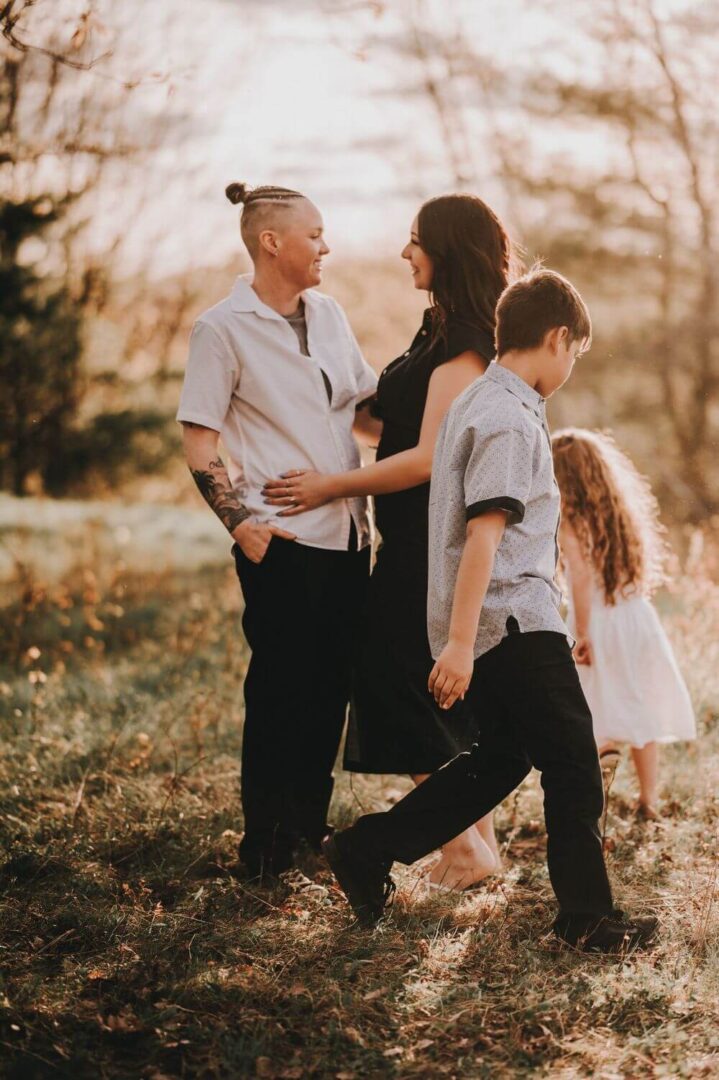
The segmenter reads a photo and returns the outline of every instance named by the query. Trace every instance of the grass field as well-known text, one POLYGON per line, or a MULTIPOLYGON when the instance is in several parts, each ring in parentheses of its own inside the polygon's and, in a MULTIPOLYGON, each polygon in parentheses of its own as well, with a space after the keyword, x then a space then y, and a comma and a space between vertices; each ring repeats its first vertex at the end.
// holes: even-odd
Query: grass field
MULTIPOLYGON (((544 862, 544 835, 538 785, 534 776, 498 813, 507 873, 470 898, 424 898, 417 868, 398 872, 399 894, 392 914, 374 933, 355 928, 343 899, 321 868, 307 866, 272 891, 248 884, 236 874, 236 846, 242 829, 238 795, 243 679, 247 658, 239 626, 240 598, 230 565, 139 572, 109 556, 75 564, 55 580, 19 560, 3 586, 0 644, 0 1076, 17 1078, 332 1077, 682 1077, 719 1076, 719 917, 717 831, 719 820, 719 590, 712 562, 697 540, 675 589, 660 601, 697 706, 701 735, 698 744, 667 749, 663 767, 663 816, 659 824, 639 825, 632 814, 633 783, 625 760, 612 784, 606 823, 608 857, 618 897, 628 909, 651 908, 662 916, 662 938, 651 952, 620 959, 592 958, 557 949, 548 931, 554 908, 544 862)), ((408 788, 407 780, 340 777, 334 820, 347 823, 364 808, 381 808, 408 788)))

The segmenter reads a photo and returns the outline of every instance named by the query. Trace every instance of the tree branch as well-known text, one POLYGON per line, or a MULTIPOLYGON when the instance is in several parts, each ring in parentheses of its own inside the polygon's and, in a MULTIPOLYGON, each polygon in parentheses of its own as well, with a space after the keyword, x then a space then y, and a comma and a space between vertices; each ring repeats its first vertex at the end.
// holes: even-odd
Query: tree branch
MULTIPOLYGON (((106 52, 88 61, 84 61, 72 58, 65 53, 22 40, 18 35, 15 28, 24 13, 34 6, 36 0, 25 0, 19 10, 15 11, 17 0, 6 0, 0 8, 0 26, 3 37, 15 50, 26 54, 32 52, 45 56, 56 62, 75 70, 90 71, 112 55, 111 51, 106 52)), ((81 33, 82 27, 75 33, 81 33)), ((87 15, 82 18, 87 21, 87 15)))

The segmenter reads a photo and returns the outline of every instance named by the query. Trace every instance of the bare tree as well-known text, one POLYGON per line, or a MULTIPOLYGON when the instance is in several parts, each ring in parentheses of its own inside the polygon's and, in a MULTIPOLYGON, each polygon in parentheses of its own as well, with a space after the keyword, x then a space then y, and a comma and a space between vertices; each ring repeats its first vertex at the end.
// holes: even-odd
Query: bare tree
POLYGON ((412 92, 434 112, 450 178, 456 185, 481 179, 472 147, 490 151, 494 174, 501 178, 513 218, 529 244, 590 282, 593 293, 615 293, 615 311, 627 310, 629 295, 637 295, 635 312, 615 334, 600 330, 609 368, 618 345, 634 362, 623 383, 615 381, 615 415, 636 415, 642 399, 658 394, 663 413, 653 419, 657 441, 665 432, 673 447, 672 466, 660 480, 690 518, 719 512, 719 490, 712 466, 718 432, 719 370, 716 191, 719 186, 719 126, 712 87, 719 61, 719 8, 695 2, 661 15, 655 0, 589 0, 543 5, 560 23, 550 50, 536 42, 529 62, 504 71, 472 32, 472 8, 439 17, 422 0, 406 5, 406 33, 394 46, 418 65, 412 92), (572 131, 578 140, 592 136, 596 153, 577 156, 567 142, 572 131), (562 18, 573 34, 561 33, 562 18), (636 383, 641 371, 645 391, 636 383))

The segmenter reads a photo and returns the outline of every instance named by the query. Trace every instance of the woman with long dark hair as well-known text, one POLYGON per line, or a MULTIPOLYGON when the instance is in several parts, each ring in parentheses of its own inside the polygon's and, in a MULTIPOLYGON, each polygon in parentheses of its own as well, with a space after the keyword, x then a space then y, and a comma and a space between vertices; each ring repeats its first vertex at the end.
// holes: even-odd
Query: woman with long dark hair
MULTIPOLYGON (((417 784, 472 743, 475 724, 466 704, 460 700, 448 711, 439 710, 428 690, 428 678, 433 665, 426 630, 428 559, 428 501, 433 451, 440 424, 451 403, 485 370, 494 355, 494 311, 499 296, 509 281, 510 243, 502 224, 481 198, 468 194, 450 194, 427 201, 420 210, 401 256, 410 263, 415 288, 428 291, 431 304, 409 349, 385 368, 368 410, 383 423, 375 464, 334 475, 292 469, 264 487, 269 503, 285 507, 278 516, 291 517, 335 499, 374 495, 377 526, 382 539, 370 585, 370 594, 354 670, 344 765, 349 772, 409 774, 417 784)), ((430 885, 463 889, 498 869, 501 862, 490 815, 444 847, 440 861, 430 870, 430 885)))

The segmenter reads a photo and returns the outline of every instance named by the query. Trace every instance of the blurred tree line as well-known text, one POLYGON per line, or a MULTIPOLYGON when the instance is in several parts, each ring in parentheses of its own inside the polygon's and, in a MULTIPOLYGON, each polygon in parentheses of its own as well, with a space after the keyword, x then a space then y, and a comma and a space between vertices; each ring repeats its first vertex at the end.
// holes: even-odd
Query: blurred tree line
MULTIPOLYGON (((718 127, 714 88, 719 61, 719 6, 690 0, 670 5, 648 0, 527 0, 527 14, 543 10, 554 18, 556 36, 523 44, 507 61, 482 48, 477 22, 492 17, 492 7, 458 0, 397 0, 402 33, 380 34, 371 44, 388 55, 399 94, 416 107, 416 131, 426 136, 428 115, 437 121, 431 153, 444 159, 448 187, 484 192, 486 180, 501 186, 508 217, 524 247, 578 282, 594 311, 595 344, 567 390, 552 406, 554 422, 610 427, 651 477, 672 519, 700 521, 719 511, 719 471, 715 464, 719 416, 719 323, 717 271, 718 127)), ((142 75, 126 71, 135 27, 113 66, 113 38, 97 14, 101 0, 63 0, 61 19, 54 0, 0 0, 0 482, 0 487, 20 493, 42 490, 55 494, 112 489, 137 473, 162 475, 177 446, 173 415, 184 339, 192 313, 218 296, 229 275, 223 270, 216 294, 211 275, 182 273, 163 281, 123 280, 119 267, 122 237, 110 238, 99 253, 86 243, 99 193, 124 183, 123 169, 136 169, 126 191, 143 191, 137 181, 148 153, 170 137, 180 146, 182 134, 168 117, 139 110, 140 126, 127 121, 142 75), (97 329, 106 325, 119 337, 110 343, 97 329)), ((332 15, 346 20, 365 6, 377 26, 384 4, 317 0, 318 33, 332 15)), ((370 303, 381 309, 385 268, 360 273, 372 285, 370 303)), ((398 167, 406 175, 408 154, 420 152, 418 143, 397 143, 398 167)), ((344 299, 361 322, 365 306, 349 284, 344 299)))
MULTIPOLYGON (((110 167, 120 181, 122 161, 139 158, 158 141, 160 128, 145 121, 141 139, 123 125, 123 105, 137 83, 111 75, 106 68, 113 51, 106 43, 110 33, 91 4, 67 5, 61 10, 44 0, 6 0, 0 7, 0 256, 0 487, 19 495, 42 490, 53 495, 92 489, 100 476, 109 487, 131 473, 161 470, 176 447, 166 408, 109 406, 97 386, 122 378, 118 371, 91 376, 83 362, 89 323, 102 314, 112 293, 114 244, 98 256, 85 241, 92 222, 89 200, 110 167)), ((166 320, 158 319, 158 335, 168 332, 166 320)), ((131 320, 128 337, 138 332, 131 320)))
POLYGON ((526 248, 576 280, 591 298, 595 317, 595 346, 573 381, 593 404, 578 402, 574 385, 557 409, 560 421, 620 428, 624 443, 636 443, 664 501, 679 520, 703 520, 719 511, 719 470, 715 464, 719 427, 719 287, 717 281, 717 191, 719 187, 719 114, 716 107, 716 73, 719 68, 719 6, 700 1, 669 7, 652 0, 554 0, 534 5, 572 28, 531 49, 508 68, 478 46, 466 23, 479 13, 461 4, 438 11, 430 0, 417 0, 406 9, 406 35, 394 45, 416 73, 409 92, 431 106, 455 187, 478 190, 487 160, 502 182, 510 214, 526 248))

